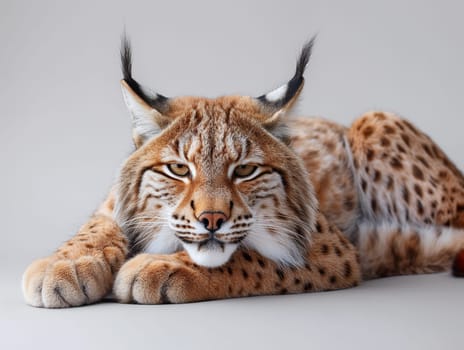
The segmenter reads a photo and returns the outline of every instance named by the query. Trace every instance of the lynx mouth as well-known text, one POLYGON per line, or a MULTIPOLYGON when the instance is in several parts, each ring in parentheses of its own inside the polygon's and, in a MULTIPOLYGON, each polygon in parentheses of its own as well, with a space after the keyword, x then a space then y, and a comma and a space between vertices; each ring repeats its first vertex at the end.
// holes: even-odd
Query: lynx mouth
POLYGON ((236 233, 220 233, 212 234, 208 233, 202 234, 196 234, 193 236, 190 234, 186 234, 182 232, 176 232, 177 238, 184 243, 190 244, 194 243, 198 243, 200 249, 205 247, 210 248, 216 248, 217 245, 223 249, 225 244, 238 244, 246 238, 248 232, 243 231, 236 233))
POLYGON ((200 242, 198 242, 198 249, 199 251, 204 250, 213 250, 218 249, 218 248, 224 252, 225 246, 226 243, 217 239, 213 237, 212 237, 200 242))
POLYGON ((182 240, 182 245, 189 255, 192 260, 198 265, 212 268, 221 266, 229 261, 230 257, 236 250, 239 245, 238 243, 223 242, 213 237, 199 242, 192 242, 188 243, 182 240))

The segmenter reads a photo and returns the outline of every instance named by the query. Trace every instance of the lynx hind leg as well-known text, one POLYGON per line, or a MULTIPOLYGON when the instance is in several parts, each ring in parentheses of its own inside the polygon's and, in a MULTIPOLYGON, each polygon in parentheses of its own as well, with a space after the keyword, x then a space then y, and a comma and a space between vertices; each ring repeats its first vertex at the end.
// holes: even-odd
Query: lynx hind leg
POLYGON ((115 274, 124 261, 127 253, 127 242, 116 223, 109 216, 97 215, 82 227, 77 235, 68 241, 54 254, 47 258, 35 261, 28 267, 23 276, 23 292, 26 302, 30 305, 38 307, 56 308, 82 305, 97 302, 107 295, 111 290, 115 274))
POLYGON ((358 235, 351 238, 359 246, 364 274, 369 277, 398 274, 431 272, 449 269, 453 258, 463 246, 464 210, 464 179, 461 173, 433 141, 407 121, 390 113, 371 112, 356 120, 348 132, 349 140, 353 155, 354 171, 358 188, 362 222, 358 235))
POLYGON ((407 121, 388 113, 373 112, 360 117, 349 130, 349 140, 352 152, 363 217, 377 222, 386 220, 403 223, 430 224, 464 228, 464 177, 438 146, 426 135, 417 129, 407 121))
MULTIPOLYGON (((365 222, 359 226, 358 248, 360 253, 363 276, 367 279, 379 277, 408 274, 430 273, 450 270, 454 259, 464 248, 464 230, 455 228, 430 225, 411 225, 386 223, 380 224, 365 222)), ((460 272, 460 266, 455 266, 455 274, 460 272)))

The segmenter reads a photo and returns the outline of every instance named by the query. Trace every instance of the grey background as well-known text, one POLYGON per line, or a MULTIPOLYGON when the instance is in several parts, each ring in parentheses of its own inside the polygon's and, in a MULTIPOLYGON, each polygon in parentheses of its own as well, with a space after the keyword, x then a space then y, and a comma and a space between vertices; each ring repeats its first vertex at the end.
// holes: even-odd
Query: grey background
POLYGON ((213 96, 233 93, 259 95, 287 81, 292 75, 297 54, 303 42, 317 32, 318 38, 299 108, 299 114, 323 116, 347 125, 366 110, 379 109, 397 112, 408 118, 433 137, 461 168, 464 161, 462 132, 464 121, 461 110, 464 75, 464 7, 460 1, 172 1, 1 1, 0 6, 0 215, 2 231, 0 249, 0 348, 110 348, 147 347, 228 348, 257 346, 271 348, 384 348, 459 349, 461 344, 464 283, 445 274, 391 278, 367 282, 358 288, 344 291, 293 296, 265 297, 173 306, 145 306, 106 304, 68 310, 42 310, 25 306, 19 289, 21 273, 32 260, 46 255, 75 233, 104 197, 120 164, 132 149, 129 117, 122 100, 119 85, 119 36, 125 26, 134 44, 134 76, 141 82, 168 96, 191 94, 213 96))

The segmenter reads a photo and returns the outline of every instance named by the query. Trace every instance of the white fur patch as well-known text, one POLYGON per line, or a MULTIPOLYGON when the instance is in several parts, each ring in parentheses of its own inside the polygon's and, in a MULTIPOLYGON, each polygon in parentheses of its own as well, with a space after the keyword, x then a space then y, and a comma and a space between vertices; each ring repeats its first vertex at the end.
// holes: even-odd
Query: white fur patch
POLYGON ((207 248, 198 249, 199 245, 198 243, 182 243, 182 245, 185 249, 193 261, 200 266, 211 267, 211 268, 218 267, 226 263, 230 258, 237 248, 239 244, 225 244, 223 249, 218 245, 217 247, 206 249, 207 248))
POLYGON ((181 249, 181 245, 179 239, 175 235, 173 231, 168 227, 163 227, 159 232, 154 235, 154 239, 150 241, 150 242, 145 249, 145 253, 160 254, 170 254, 175 252, 181 249))
POLYGON ((297 246, 291 237, 287 235, 277 235, 270 233, 263 227, 255 227, 257 228, 252 228, 252 230, 243 241, 243 245, 252 250, 255 250, 264 256, 278 263, 285 265, 298 266, 302 265, 303 261, 301 254, 297 246))
POLYGON ((265 95, 266 99, 267 100, 271 102, 275 102, 284 98, 288 88, 287 84, 285 84, 274 90, 270 92, 265 95))

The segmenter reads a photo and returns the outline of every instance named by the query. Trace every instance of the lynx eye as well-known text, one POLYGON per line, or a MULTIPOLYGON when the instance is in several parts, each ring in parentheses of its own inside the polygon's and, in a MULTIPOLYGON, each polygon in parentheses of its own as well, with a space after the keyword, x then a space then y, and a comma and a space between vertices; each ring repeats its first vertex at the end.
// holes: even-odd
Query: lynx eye
POLYGON ((246 165, 241 165, 237 166, 234 170, 234 175, 237 177, 242 178, 247 177, 251 175, 256 171, 257 167, 257 166, 249 164, 244 164, 246 165))
POLYGON ((187 166, 183 164, 168 164, 167 167, 171 173, 172 172, 175 175, 182 177, 188 176, 190 172, 188 166, 187 166))

